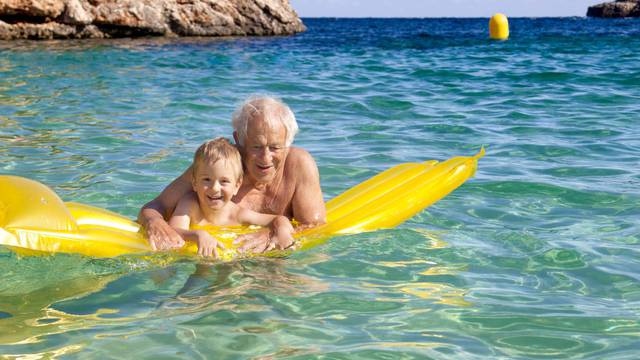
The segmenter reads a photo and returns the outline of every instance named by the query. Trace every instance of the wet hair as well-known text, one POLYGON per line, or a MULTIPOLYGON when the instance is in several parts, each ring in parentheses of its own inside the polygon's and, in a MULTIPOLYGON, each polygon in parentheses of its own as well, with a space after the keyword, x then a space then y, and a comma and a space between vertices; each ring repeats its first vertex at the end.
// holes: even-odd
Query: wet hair
POLYGON ((248 122, 256 116, 261 115, 270 125, 274 125, 274 121, 279 121, 284 126, 286 131, 285 146, 289 147, 298 131, 298 127, 295 116, 289 107, 279 99, 270 96, 260 95, 256 95, 250 97, 241 104, 235 111, 232 116, 232 125, 238 136, 239 145, 243 147, 247 134, 248 122))
POLYGON ((243 175, 242 161, 238 149, 230 143, 228 139, 221 137, 207 141, 200 146, 195 152, 193 162, 193 175, 195 178, 198 168, 203 164, 212 164, 219 160, 224 160, 228 162, 233 169, 237 180, 241 179, 243 175))

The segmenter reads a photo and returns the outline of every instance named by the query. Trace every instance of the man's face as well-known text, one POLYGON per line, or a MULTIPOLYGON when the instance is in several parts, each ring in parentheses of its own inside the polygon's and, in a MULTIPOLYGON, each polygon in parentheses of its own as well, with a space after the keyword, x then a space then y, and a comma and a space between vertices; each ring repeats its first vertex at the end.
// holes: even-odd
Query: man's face
POLYGON ((270 183, 274 178, 284 163, 288 150, 286 146, 286 130, 284 126, 281 122, 277 121, 270 123, 264 120, 263 115, 258 115, 248 121, 247 135, 242 148, 243 157, 246 173, 254 182, 263 183, 270 183))

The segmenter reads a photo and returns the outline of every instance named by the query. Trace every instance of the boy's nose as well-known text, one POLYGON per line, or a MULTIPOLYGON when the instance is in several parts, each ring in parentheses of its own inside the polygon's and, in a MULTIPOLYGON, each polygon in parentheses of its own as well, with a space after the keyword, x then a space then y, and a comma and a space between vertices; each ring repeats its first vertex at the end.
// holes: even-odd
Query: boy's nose
POLYGON ((218 191, 221 189, 221 186, 219 182, 217 181, 215 181, 212 185, 211 187, 213 191, 217 192, 218 191))

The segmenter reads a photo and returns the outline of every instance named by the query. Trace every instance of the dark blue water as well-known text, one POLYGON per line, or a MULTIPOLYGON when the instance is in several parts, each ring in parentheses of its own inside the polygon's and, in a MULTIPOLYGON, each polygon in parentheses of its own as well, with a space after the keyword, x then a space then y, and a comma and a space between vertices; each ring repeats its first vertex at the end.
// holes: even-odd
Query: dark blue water
POLYGON ((475 154, 483 144, 488 148, 475 179, 396 229, 336 238, 322 246, 281 259, 260 259, 213 265, 189 258, 178 262, 165 257, 100 259, 63 255, 41 258, 22 258, 0 248, 0 355, 37 357, 308 358, 605 358, 634 359, 639 352, 640 278, 640 119, 640 20, 558 19, 510 19, 512 37, 507 41, 488 40, 488 19, 304 19, 308 32, 291 37, 212 39, 137 39, 0 43, 0 173, 29 177, 50 185, 64 198, 103 207, 131 216, 190 164, 192 151, 205 139, 230 133, 229 117, 236 105, 251 93, 269 93, 283 98, 295 111, 302 131, 294 143, 310 151, 318 163, 326 199, 397 163, 475 154))

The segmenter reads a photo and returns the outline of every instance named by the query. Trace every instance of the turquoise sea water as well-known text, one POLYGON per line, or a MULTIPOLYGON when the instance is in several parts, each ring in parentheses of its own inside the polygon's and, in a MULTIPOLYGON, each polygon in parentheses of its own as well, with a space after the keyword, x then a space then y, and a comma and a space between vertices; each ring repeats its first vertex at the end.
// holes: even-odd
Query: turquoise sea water
POLYGON ((0 354, 7 358, 96 358, 409 359, 542 358, 635 359, 640 352, 640 35, 639 20, 511 19, 512 39, 501 43, 487 40, 487 19, 367 20, 304 19, 310 31, 293 37, 220 39, 157 39, 86 41, 0 42, 0 173, 29 177, 50 185, 62 198, 99 206, 130 216, 188 166, 192 152, 206 138, 230 134, 230 113, 249 94, 266 92, 282 97, 297 114, 301 130, 295 144, 308 149, 317 160, 326 199, 397 163, 475 154, 483 144, 488 147, 476 177, 441 201, 395 229, 335 238, 320 247, 282 259, 256 259, 217 264, 165 256, 96 259, 67 255, 22 259, 6 249, 0 249, 0 354))

